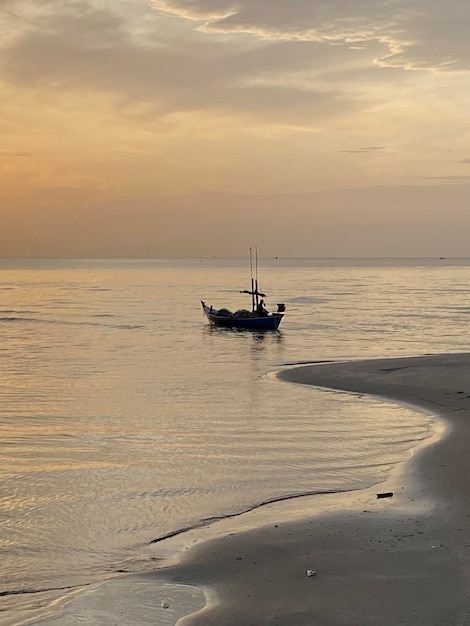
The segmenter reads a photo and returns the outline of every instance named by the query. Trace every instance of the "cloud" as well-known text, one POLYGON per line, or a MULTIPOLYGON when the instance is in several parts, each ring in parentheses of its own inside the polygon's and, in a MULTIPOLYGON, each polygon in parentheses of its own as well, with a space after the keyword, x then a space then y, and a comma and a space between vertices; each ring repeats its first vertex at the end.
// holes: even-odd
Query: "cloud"
MULTIPOLYGON (((236 45, 214 38, 197 36, 174 40, 167 30, 164 34, 156 11, 145 12, 140 21, 131 19, 117 8, 97 8, 84 0, 65 2, 53 0, 47 3, 39 3, 33 12, 35 27, 21 25, 14 39, 4 46, 1 55, 1 72, 5 80, 20 87, 61 94, 86 90, 111 94, 118 98, 151 102, 155 116, 170 112, 206 109, 242 112, 260 119, 276 119, 279 123, 330 117, 341 111, 357 108, 359 97, 354 92, 327 85, 321 79, 329 63, 342 65, 339 51, 316 42, 275 41, 256 45, 236 45), (149 35, 154 27, 154 39, 149 35)), ((25 13, 26 0, 16 3, 17 15, 25 13)))
POLYGON ((0 157, 29 157, 34 156, 30 153, 24 152, 17 152, 19 153, 4 151, 0 150, 0 157))
POLYGON ((429 180, 447 183, 454 183, 458 184, 467 183, 470 179, 470 175, 449 175, 447 176, 428 176, 418 177, 424 180, 429 180))
POLYGON ((355 154, 360 153, 367 153, 384 150, 387 148, 384 146, 368 146, 368 147, 346 150, 341 150, 338 152, 343 153, 355 154))
POLYGON ((69 0, 4 0, 0 5, 0 31, 7 34, 1 45, 0 78, 24 89, 59 95, 84 92, 107 94, 114 99, 122 115, 130 115, 133 108, 125 103, 147 103, 146 114, 149 119, 174 113, 205 110, 224 115, 235 114, 268 123, 315 127, 324 121, 388 101, 390 86, 398 80, 396 68, 463 69, 470 60, 470 52, 464 26, 470 16, 470 9, 455 0, 443 7, 435 0, 315 0, 237 0, 152 0, 152 10, 146 2, 69 0), (367 85, 381 81, 386 88, 367 90, 367 85))
MULTIPOLYGON (((87 0, 4 0, 0 5, 0 32, 7 34, 1 46, 0 71, 5 80, 19 86, 60 93, 85 90, 108 93, 118 98, 152 102, 154 115, 202 109, 248 112, 260 118, 277 118, 280 122, 326 118, 372 104, 371 93, 364 93, 364 81, 381 81, 390 84, 397 80, 396 68, 438 69, 445 71, 470 68, 470 41, 467 36, 470 6, 460 0, 450 0, 445 6, 435 0, 293 0, 238 0, 235 4, 230 0, 152 0, 153 11, 145 2, 103 1, 98 5, 87 0)), ((377 89, 373 96, 377 102, 388 97, 377 89)))
POLYGON ((388 52, 375 60, 380 65, 412 69, 431 69, 444 71, 470 69, 470 41, 468 37, 468 27, 470 20, 470 4, 461 0, 450 0, 446 3, 436 0, 334 0, 289 0, 239 0, 235 4, 229 0, 153 0, 153 4, 158 10, 201 22, 198 28, 210 32, 233 33, 245 33, 268 39, 316 41, 346 46, 374 41, 379 41, 387 46, 388 52))

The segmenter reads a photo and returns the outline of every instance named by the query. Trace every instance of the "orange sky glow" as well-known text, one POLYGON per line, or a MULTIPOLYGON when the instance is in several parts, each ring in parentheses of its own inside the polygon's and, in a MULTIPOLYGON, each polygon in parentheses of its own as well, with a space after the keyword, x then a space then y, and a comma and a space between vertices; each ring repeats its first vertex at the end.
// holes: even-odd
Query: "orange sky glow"
POLYGON ((238 0, 51 0, 1 0, 0 5, 0 256, 120 257, 243 256, 254 241, 266 256, 470 256, 470 117, 470 5, 459 0, 354 0, 289 0, 238 0))

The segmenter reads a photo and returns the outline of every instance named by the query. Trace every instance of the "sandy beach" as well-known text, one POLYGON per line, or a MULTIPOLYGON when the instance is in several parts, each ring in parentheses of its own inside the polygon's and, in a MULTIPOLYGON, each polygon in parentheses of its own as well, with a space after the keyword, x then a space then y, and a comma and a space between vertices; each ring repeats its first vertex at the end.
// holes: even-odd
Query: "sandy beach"
POLYGON ((331 511, 287 522, 274 519, 254 530, 230 533, 225 536, 198 543, 184 553, 179 563, 143 576, 123 577, 74 599, 41 623, 79 624, 123 624, 116 597, 130 609, 125 624, 171 624, 179 617, 178 626, 336 626, 343 625, 422 626, 470 624, 470 453, 470 354, 448 354, 306 365, 281 372, 279 376, 285 381, 378 396, 441 416, 447 426, 438 438, 419 450, 384 483, 363 491, 331 497, 331 511), (162 586, 176 583, 204 591, 207 603, 201 608, 201 597, 194 598, 193 613, 184 617, 172 612, 176 601, 172 595, 169 607, 162 607, 162 586), (383 493, 394 494, 388 497, 376 497, 383 493))

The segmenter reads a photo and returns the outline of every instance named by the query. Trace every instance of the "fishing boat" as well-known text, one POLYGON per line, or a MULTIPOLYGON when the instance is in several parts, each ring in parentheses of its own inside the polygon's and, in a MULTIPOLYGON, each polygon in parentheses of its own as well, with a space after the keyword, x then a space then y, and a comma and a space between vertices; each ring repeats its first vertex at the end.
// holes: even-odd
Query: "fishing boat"
POLYGON ((264 305, 264 298, 267 296, 259 290, 258 281, 258 259, 257 250, 255 247, 254 263, 255 267, 253 269, 253 255, 251 247, 250 250, 251 290, 241 290, 240 293, 251 295, 251 310, 246 309, 242 309, 232 312, 226 308, 215 309, 213 306, 208 306, 205 302, 201 300, 203 311, 210 325, 223 328, 228 328, 246 330, 277 330, 284 315, 285 309, 285 304, 281 303, 277 303, 277 310, 273 312, 269 312, 264 305))

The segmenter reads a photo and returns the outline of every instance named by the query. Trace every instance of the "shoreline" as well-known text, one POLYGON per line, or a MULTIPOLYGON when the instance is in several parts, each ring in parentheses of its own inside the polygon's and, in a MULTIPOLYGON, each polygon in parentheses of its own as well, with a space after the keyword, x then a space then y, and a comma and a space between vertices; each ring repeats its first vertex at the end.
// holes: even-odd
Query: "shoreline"
POLYGON ((177 618, 179 626, 324 626, 363 625, 451 626, 470 623, 470 602, 467 590, 470 579, 470 406, 470 354, 445 354, 424 356, 321 363, 299 366, 278 373, 279 378, 288 382, 374 396, 438 415, 449 425, 443 437, 425 444, 382 484, 361 491, 327 497, 316 512, 300 510, 298 519, 278 520, 271 513, 259 527, 234 532, 200 541, 181 555, 179 562, 149 573, 111 580, 66 603, 58 612, 34 621, 43 624, 79 624, 87 617, 90 624, 113 624, 122 617, 117 609, 117 596, 134 607, 132 617, 126 616, 126 624, 174 624, 177 618), (161 590, 185 586, 196 594, 187 601, 172 599, 163 608, 161 590), (377 492, 393 492, 393 497, 378 499, 377 492), (206 605, 201 605, 201 591, 206 595, 206 605), (153 620, 146 622, 143 606, 153 620), (128 602, 137 594, 141 602, 128 602))

